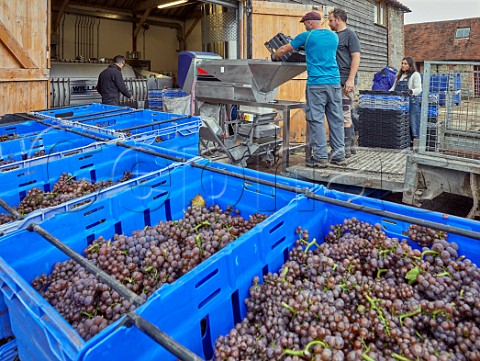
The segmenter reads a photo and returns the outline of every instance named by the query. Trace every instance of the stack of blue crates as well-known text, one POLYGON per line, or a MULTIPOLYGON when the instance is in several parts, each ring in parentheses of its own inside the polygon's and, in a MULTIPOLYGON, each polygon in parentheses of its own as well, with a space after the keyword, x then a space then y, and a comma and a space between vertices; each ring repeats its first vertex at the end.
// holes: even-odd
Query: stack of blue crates
MULTIPOLYGON (((225 209, 227 205, 233 205, 245 219, 257 212, 271 215, 281 210, 298 196, 296 191, 276 188, 275 184, 308 190, 316 188, 313 184, 228 165, 212 163, 202 160, 196 164, 210 166, 212 170, 185 164, 155 178, 149 179, 107 197, 98 198, 93 202, 85 204, 83 198, 70 202, 69 209, 76 209, 74 204, 82 204, 81 211, 61 212, 57 209, 47 210, 54 215, 47 215, 40 225, 74 250, 81 253, 92 241, 100 236, 110 240, 115 234, 127 234, 164 221, 182 218, 191 200, 200 193, 209 205, 216 204, 225 209), (269 185, 260 184, 246 178, 265 180, 269 185), (226 170, 227 175, 217 172, 226 170)), ((108 336, 120 324, 119 320, 88 341, 82 340, 75 330, 28 284, 41 273, 50 273, 53 266, 58 262, 64 261, 69 258, 36 233, 21 229, 0 238, 0 279, 1 289, 16 296, 5 298, 5 306, 0 309, 0 314, 11 321, 11 329, 16 337, 21 359, 32 360, 78 360, 81 352, 90 349, 92 344, 108 336)), ((255 244, 250 244, 248 239, 257 233, 253 231, 241 236, 211 257, 204 261, 201 273, 204 282, 197 282, 197 291, 191 296, 196 300, 204 298, 211 300, 203 304, 211 306, 225 296, 224 291, 207 294, 214 285, 221 290, 229 290, 227 279, 228 271, 236 262, 230 263, 237 246, 243 248, 236 261, 246 267, 251 252, 258 253, 261 249, 255 244), (215 271, 221 264, 221 272, 215 271)), ((179 301, 183 298, 182 277, 177 284, 165 285, 153 294, 141 308, 152 302, 155 309, 156 297, 170 289, 177 295, 179 301)), ((127 359, 113 350, 112 359, 127 359)), ((168 333, 173 324, 157 326, 168 333)), ((245 278, 241 281, 246 284, 251 281, 245 278)), ((192 271, 196 277, 200 277, 196 271, 192 271)))
POLYGON ((395 149, 401 149, 408 148, 410 144, 409 105, 409 97, 405 93, 399 92, 371 91, 360 91, 359 108, 359 136, 358 140, 360 146, 365 147, 395 149))
POLYGON ((451 74, 441 74, 431 75, 430 80, 430 92, 438 94, 439 98, 439 106, 446 106, 447 97, 447 93, 453 94, 452 95, 454 105, 459 105, 461 101, 461 73, 453 73, 451 74))
POLYGON ((177 88, 170 88, 166 89, 150 89, 148 92, 149 109, 159 111, 163 111, 163 98, 182 97, 189 96, 186 92, 181 89, 177 88))
POLYGON ((162 95, 163 89, 151 89, 149 90, 148 91, 148 105, 149 109, 157 111, 163 111, 163 106, 162 95))
MULTIPOLYGON (((4 182, 2 199, 18 199, 31 187, 51 188, 50 179, 64 170, 95 179, 117 178, 125 166, 130 166, 135 177, 127 186, 113 187, 97 194, 88 195, 42 211, 37 214, 25 217, 24 223, 0 236, 0 339, 14 336, 19 358, 25 360, 95 361, 104 359, 121 360, 174 360, 178 359, 136 327, 125 323, 124 315, 87 341, 34 289, 30 282, 42 273, 49 274, 57 263, 70 258, 36 232, 31 232, 27 227, 33 221, 74 251, 80 253, 101 235, 107 240, 117 235, 145 229, 160 222, 181 219, 193 198, 200 193, 208 205, 233 206, 245 219, 257 212, 267 214, 268 218, 172 283, 162 285, 134 312, 204 359, 212 359, 216 338, 227 333, 248 314, 244 300, 248 296, 253 277, 278 271, 299 238, 297 232, 299 225, 320 243, 331 230, 330 225, 343 223, 344 219, 353 217, 372 224, 379 223, 389 237, 404 238, 411 223, 387 215, 398 214, 480 233, 480 223, 474 221, 374 199, 330 190, 320 185, 230 165, 212 162, 196 157, 177 163, 174 159, 185 155, 164 150, 166 158, 159 157, 153 146, 135 144, 132 138, 124 144, 145 147, 146 154, 136 149, 126 149, 118 144, 103 144, 93 152, 63 160, 59 156, 53 161, 28 164, 28 171, 14 170, 0 174, 0 182, 4 182), (355 204, 362 211, 355 211, 345 205, 355 204), (367 207, 376 210, 369 214, 367 207), (312 195, 321 196, 313 200, 312 195), (381 215, 378 210, 388 212, 381 215)), ((451 233, 448 241, 458 243, 460 255, 465 255, 475 262, 480 259, 480 250, 473 239, 451 233)), ((364 108, 368 112, 407 112, 402 110, 364 108)))
MULTIPOLYGON (((329 225, 343 224, 344 219, 353 217, 371 224, 380 224, 388 236, 400 239, 405 238, 409 224, 384 217, 329 204, 321 201, 299 197, 275 213, 247 237, 231 244, 229 251, 213 261, 200 264, 196 269, 183 277, 182 281, 164 288, 150 303, 139 308, 136 312, 146 319, 164 329, 175 339, 205 360, 212 359, 214 346, 217 337, 227 335, 231 329, 247 315, 247 309, 243 300, 248 297, 253 277, 265 275, 269 272, 277 272, 286 260, 286 256, 298 239, 295 230, 299 225, 309 230, 309 235, 320 243, 330 230, 329 225)), ((109 356, 113 352, 126 360, 133 359, 143 361, 154 359, 173 361, 179 359, 157 345, 138 329, 123 326, 110 330, 103 338, 97 338, 89 344, 90 348, 82 351, 80 359, 90 361, 99 360, 109 356), (133 345, 142 346, 143 354, 139 354, 133 345)), ((438 213, 330 190, 320 186, 314 190, 314 194, 367 207, 394 213, 407 215, 444 224, 454 224, 460 227, 470 227, 480 231, 480 225, 474 221, 452 217, 447 220, 438 213)), ((479 261, 480 249, 473 246, 475 240, 450 234, 449 241, 459 243, 460 252, 474 261, 479 261)))
POLYGON ((409 109, 409 100, 408 96, 403 93, 399 92, 371 91, 360 91, 359 102, 359 107, 365 109, 373 109, 388 110, 403 111, 409 109))
MULTIPOLYGON (((155 111, 148 109, 139 110, 130 108, 119 107, 118 111, 109 111, 105 113, 96 113, 92 114, 76 112, 73 116, 62 118, 63 125, 77 129, 86 134, 105 139, 107 141, 120 138, 123 140, 134 140, 138 142, 142 142, 162 148, 178 151, 190 155, 198 155, 199 132, 202 122, 200 117, 181 114, 168 113, 160 111, 155 111)), ((70 109, 64 109, 64 114, 74 113, 70 109)), ((177 94, 180 92, 173 92, 177 94)))

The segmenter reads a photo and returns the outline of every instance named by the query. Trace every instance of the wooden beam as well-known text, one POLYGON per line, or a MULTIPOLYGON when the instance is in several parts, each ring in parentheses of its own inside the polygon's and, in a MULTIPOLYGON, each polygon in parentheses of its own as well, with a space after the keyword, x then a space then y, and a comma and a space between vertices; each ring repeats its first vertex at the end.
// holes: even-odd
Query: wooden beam
POLYGON ((192 24, 187 31, 185 35, 185 39, 183 40, 187 40, 188 37, 194 29, 195 27, 201 19, 201 17, 197 17, 192 24))
POLYGON ((60 22, 64 15, 66 9, 70 0, 63 0, 63 1, 59 10, 57 14, 53 28, 53 32, 56 33, 60 24, 60 22))
POLYGON ((0 19, 0 41, 6 48, 14 57, 21 66, 23 68, 38 68, 34 61, 29 57, 21 45, 17 41, 14 37, 8 30, 2 21, 0 19))
POLYGON ((0 73, 0 82, 23 82, 28 81, 26 82, 33 81, 45 81, 49 80, 49 71, 46 69, 3 69, 0 73))
POLYGON ((148 16, 149 16, 152 9, 150 8, 148 9, 146 9, 141 18, 135 29, 134 34, 134 38, 136 38, 141 29, 143 24, 146 20, 148 16))

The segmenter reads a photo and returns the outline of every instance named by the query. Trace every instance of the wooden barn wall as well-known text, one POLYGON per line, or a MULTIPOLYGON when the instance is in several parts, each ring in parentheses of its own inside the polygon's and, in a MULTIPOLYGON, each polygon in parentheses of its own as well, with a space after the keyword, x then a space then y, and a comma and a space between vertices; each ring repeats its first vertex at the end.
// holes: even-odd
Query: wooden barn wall
MULTIPOLYGON (((373 18, 374 11, 373 2, 369 0, 325 0, 321 2, 326 9, 325 14, 331 9, 335 7, 341 8, 347 11, 348 15, 348 19, 347 23, 349 27, 356 31, 360 39, 362 50, 360 69, 358 74, 359 80, 358 89, 370 89, 372 80, 373 74, 386 66, 389 62, 398 67, 401 61, 401 57, 397 54, 403 54, 403 37, 402 26, 403 22, 402 11, 391 6, 387 6, 387 12, 386 16, 390 28, 388 31, 386 26, 381 26, 374 23, 373 18), (390 49, 390 60, 389 57, 389 47, 390 49)), ((316 2, 314 3, 309 0, 302 0, 302 5, 312 8, 322 9, 322 5, 316 2)), ((275 0, 284 7, 292 3, 289 0, 275 0)), ((298 21, 296 16, 292 16, 292 23, 298 21)))
POLYGON ((17 0, 13 1, 0 1, 0 95, 0 116, 9 113, 24 112, 46 108, 48 103, 48 78, 49 72, 48 68, 49 30, 49 16, 50 0, 17 0))
POLYGON ((388 63, 388 53, 387 28, 373 23, 373 13, 374 9, 372 1, 366 0, 325 0, 321 2, 327 7, 332 8, 336 7, 344 9, 348 15, 347 25, 355 31, 360 39, 362 49, 360 71, 377 71, 383 68, 388 63))

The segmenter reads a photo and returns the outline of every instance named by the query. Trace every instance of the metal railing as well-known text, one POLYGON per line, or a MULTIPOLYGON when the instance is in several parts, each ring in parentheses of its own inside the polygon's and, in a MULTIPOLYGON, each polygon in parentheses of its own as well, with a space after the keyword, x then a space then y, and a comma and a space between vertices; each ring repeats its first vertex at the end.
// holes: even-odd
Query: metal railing
POLYGON ((480 163, 480 62, 432 62, 425 62, 423 80, 422 107, 419 152, 429 154, 435 153, 445 158, 455 160, 468 160, 480 163))

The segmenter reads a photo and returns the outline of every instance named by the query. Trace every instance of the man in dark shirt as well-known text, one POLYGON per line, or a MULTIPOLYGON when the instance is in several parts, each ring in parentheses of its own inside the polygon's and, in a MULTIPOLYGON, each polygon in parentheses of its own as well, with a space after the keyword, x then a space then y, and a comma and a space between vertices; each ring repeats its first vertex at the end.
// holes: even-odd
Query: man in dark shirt
POLYGON ((359 68, 360 60, 360 42, 356 32, 347 27, 347 13, 342 9, 336 8, 329 13, 329 24, 331 29, 336 32, 339 38, 339 44, 336 56, 341 78, 341 84, 343 88, 343 95, 342 99, 344 116, 345 146, 345 155, 347 158, 356 152, 354 146, 354 141, 355 135, 352 120, 351 113, 354 96, 355 87, 357 82, 357 72, 359 68))
POLYGON ((99 74, 97 86, 97 91, 102 97, 102 103, 112 105, 120 105, 120 92, 128 99, 133 100, 133 96, 127 88, 123 80, 121 72, 122 69, 125 65, 125 58, 118 54, 114 59, 114 64, 108 65, 110 66, 99 74))

